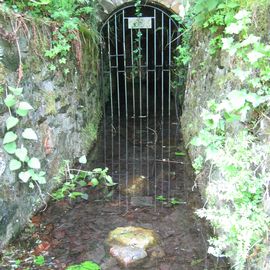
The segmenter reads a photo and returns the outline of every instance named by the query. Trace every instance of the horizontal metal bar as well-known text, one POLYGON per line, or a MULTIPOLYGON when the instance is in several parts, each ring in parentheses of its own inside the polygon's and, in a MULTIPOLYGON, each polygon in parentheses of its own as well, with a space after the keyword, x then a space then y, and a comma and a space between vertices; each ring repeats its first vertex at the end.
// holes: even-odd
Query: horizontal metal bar
MULTIPOLYGON (((157 70, 153 69, 148 69, 144 71, 148 72, 154 72, 157 70)), ((171 71, 171 69, 162 69, 162 71, 167 72, 171 71)), ((113 66, 112 65, 111 69, 116 69, 119 67, 113 66)), ((124 72, 127 70, 118 70, 118 72, 124 72)), ((110 73, 110 71, 104 71, 104 73, 110 73)), ((144 68, 146 68, 145 66, 144 68)))
POLYGON ((123 54, 120 54, 116 55, 110 55, 110 57, 121 57, 119 56, 123 57, 125 55, 123 54))
MULTIPOLYGON (((137 17, 133 16, 135 17, 124 17, 124 19, 128 20, 130 18, 139 18, 137 17)), ((151 16, 145 16, 145 17, 153 19, 155 18, 151 16)), ((143 18, 144 16, 140 17, 143 18)))

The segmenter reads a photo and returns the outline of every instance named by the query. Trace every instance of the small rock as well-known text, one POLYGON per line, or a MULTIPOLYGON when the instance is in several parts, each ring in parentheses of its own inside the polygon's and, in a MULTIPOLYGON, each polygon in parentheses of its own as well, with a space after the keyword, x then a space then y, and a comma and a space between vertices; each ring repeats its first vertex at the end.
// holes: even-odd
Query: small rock
POLYGON ((166 264, 164 264, 162 263, 159 268, 159 270, 170 270, 170 266, 166 264))
POLYGON ((137 207, 152 207, 153 205, 153 198, 150 196, 138 196, 134 197, 131 197, 131 205, 137 207))
POLYGON ((136 176, 129 179, 127 184, 123 184, 119 186, 119 190, 122 195, 125 196, 140 196, 144 195, 147 188, 147 181, 146 177, 142 176, 136 176))
POLYGON ((103 263, 101 265, 101 269, 104 270, 110 270, 119 269, 118 264, 117 266, 117 261, 116 259, 111 257, 112 258, 110 258, 103 263))
POLYGON ((116 258, 120 265, 124 266, 125 267, 130 267, 136 265, 137 265, 142 262, 143 259, 147 257, 147 255, 146 251, 142 248, 135 247, 129 246, 113 246, 110 250, 110 254, 114 257, 116 258))
POLYGON ((0 176, 4 173, 6 166, 5 156, 2 150, 0 148, 0 176))
POLYGON ((151 258, 162 258, 166 256, 164 255, 166 255, 164 251, 161 247, 157 246, 155 247, 154 247, 147 252, 149 253, 151 258))
POLYGON ((127 226, 129 227, 119 227, 114 230, 110 232, 107 242, 108 242, 110 246, 118 245, 123 246, 130 246, 145 249, 152 247, 156 245, 158 241, 158 237, 154 231, 152 230, 139 227, 127 226))

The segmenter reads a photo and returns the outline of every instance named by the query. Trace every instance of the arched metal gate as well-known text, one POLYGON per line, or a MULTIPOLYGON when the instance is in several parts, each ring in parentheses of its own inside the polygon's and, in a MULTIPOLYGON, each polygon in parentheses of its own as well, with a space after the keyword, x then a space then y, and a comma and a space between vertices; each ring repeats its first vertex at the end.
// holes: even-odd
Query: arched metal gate
MULTIPOLYGON (((172 81, 176 81, 173 64, 176 48, 180 41, 177 23, 173 20, 169 11, 159 6, 149 4, 141 5, 141 17, 136 17, 135 5, 128 5, 119 9, 106 20, 101 29, 101 89, 104 101, 104 150, 105 166, 109 167, 114 180, 118 181, 121 189, 125 186, 130 186, 130 181, 134 181, 142 175, 147 179, 147 193, 156 195, 165 193, 170 197, 170 186, 171 172, 170 167, 172 119, 175 113, 173 99, 173 88, 172 81), (157 174, 164 172, 164 166, 167 166, 166 173, 162 178, 159 186, 157 174)), ((128 190, 125 195, 130 195, 128 190)))

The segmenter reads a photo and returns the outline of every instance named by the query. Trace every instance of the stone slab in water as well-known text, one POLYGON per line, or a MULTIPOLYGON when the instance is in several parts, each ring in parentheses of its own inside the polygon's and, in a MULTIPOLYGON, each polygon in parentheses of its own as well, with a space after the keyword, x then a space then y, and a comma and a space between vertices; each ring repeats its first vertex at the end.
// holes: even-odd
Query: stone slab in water
POLYGON ((153 198, 150 196, 133 196, 135 197, 131 197, 131 201, 130 202, 132 206, 139 207, 152 207, 153 205, 153 198))
POLYGON ((125 196, 142 196, 146 193, 147 185, 148 180, 147 180, 145 176, 134 176, 136 177, 129 178, 127 184, 123 184, 119 186, 119 190, 122 195, 125 196))
POLYGON ((146 251, 142 248, 135 247, 131 246, 113 246, 110 250, 110 254, 114 257, 116 258, 120 265, 124 266, 125 267, 131 267, 137 265, 143 261, 147 256, 147 255, 146 251))
POLYGON ((139 227, 127 226, 129 227, 119 227, 109 233, 108 242, 109 245, 112 246, 118 245, 121 246, 129 246, 141 248, 146 250, 146 249, 157 245, 158 239, 158 237, 156 233, 152 230, 139 227))

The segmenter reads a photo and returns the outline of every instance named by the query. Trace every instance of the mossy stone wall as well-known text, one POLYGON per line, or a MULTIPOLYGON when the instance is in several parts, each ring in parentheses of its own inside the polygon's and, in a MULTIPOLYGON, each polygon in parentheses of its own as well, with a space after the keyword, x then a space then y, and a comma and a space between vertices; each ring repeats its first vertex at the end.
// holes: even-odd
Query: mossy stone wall
MULTIPOLYGON (((57 66, 55 71, 49 70, 52 62, 44 57, 44 50, 49 47, 52 31, 51 27, 42 23, 34 23, 28 18, 23 21, 27 27, 22 28, 16 33, 19 43, 20 51, 22 56, 23 76, 20 86, 24 88, 24 99, 32 105, 34 109, 18 128, 18 133, 25 126, 33 128, 37 133, 39 141, 26 145, 31 155, 40 159, 42 168, 47 174, 47 185, 40 185, 45 198, 48 199, 48 194, 60 184, 55 178, 64 159, 72 162, 82 155, 87 153, 96 139, 98 126, 101 116, 101 107, 98 88, 97 69, 93 71, 93 63, 99 59, 89 59, 88 51, 91 44, 86 35, 81 39, 82 49, 83 68, 79 67, 72 50, 67 57, 69 72, 66 76, 61 66, 57 66)), ((5 90, 0 97, 0 218, 0 249, 27 223, 33 213, 44 206, 37 189, 30 189, 27 184, 21 182, 18 178, 16 173, 10 171, 8 166, 11 156, 4 152, 2 143, 5 132, 5 121, 9 114, 4 104, 5 90)), ((18 70, 19 61, 18 50, 15 42, 10 42, 0 35, 0 85, 5 89, 7 85, 16 86, 18 78, 18 70)), ((11 21, 15 26, 16 17, 5 14, 0 14, 0 26, 8 33, 12 33, 11 21)))

